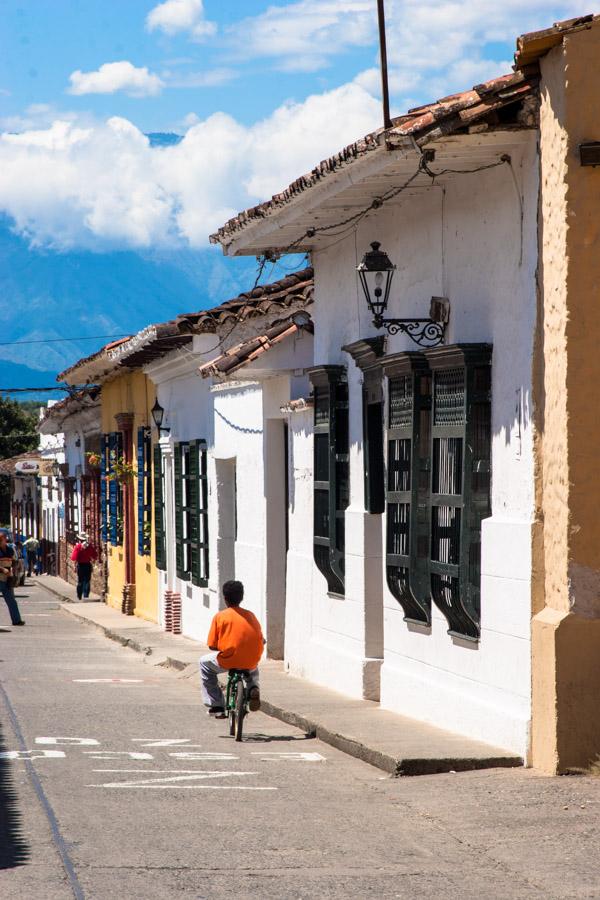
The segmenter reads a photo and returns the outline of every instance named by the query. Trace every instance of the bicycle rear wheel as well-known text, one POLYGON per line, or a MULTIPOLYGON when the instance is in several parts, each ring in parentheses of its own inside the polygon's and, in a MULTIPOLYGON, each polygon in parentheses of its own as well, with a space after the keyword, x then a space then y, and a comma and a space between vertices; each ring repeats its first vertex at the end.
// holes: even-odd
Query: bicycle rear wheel
POLYGON ((236 686, 235 705, 235 741, 242 741, 243 725, 245 714, 245 687, 241 677, 236 686))

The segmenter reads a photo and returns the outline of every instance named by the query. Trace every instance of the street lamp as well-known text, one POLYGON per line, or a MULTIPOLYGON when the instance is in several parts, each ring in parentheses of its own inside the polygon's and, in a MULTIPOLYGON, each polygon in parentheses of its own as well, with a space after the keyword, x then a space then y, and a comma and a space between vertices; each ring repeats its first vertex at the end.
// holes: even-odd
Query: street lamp
POLYGON ((373 323, 376 329, 384 328, 390 336, 399 333, 407 334, 418 346, 433 347, 442 343, 449 314, 449 304, 445 298, 432 298, 429 318, 388 318, 384 315, 387 310, 392 280, 396 267, 389 258, 386 252, 380 249, 380 242, 371 242, 371 250, 365 253, 362 260, 356 268, 368 307, 373 316, 373 323))
POLYGON ((51 466, 51 470, 53 477, 57 479, 59 478, 61 474, 61 470, 60 465, 56 459, 55 459, 51 466))
POLYGON ((163 428, 162 424, 164 416, 164 408, 160 404, 157 397, 155 403, 151 410, 152 419, 158 431, 159 435, 164 431, 167 433, 171 432, 169 428, 163 428))

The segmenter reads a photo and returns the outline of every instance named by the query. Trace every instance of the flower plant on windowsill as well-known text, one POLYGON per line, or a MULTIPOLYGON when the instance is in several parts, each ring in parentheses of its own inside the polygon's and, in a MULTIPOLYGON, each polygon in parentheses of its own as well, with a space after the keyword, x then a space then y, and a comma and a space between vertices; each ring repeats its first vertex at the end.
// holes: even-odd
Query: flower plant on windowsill
POLYGON ((86 452, 86 457, 89 468, 99 468, 101 464, 101 458, 100 454, 93 452, 86 452))
POLYGON ((106 475, 106 480, 109 481, 115 480, 121 484, 130 482, 137 474, 137 472, 133 463, 126 461, 122 455, 111 460, 111 472, 106 475))

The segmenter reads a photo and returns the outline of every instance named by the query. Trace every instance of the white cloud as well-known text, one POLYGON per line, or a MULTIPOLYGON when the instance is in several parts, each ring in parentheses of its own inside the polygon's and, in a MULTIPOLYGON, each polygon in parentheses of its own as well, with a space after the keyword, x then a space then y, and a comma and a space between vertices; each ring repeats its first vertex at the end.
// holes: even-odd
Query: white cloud
POLYGON ((370 0, 301 0, 288 5, 272 6, 258 16, 245 18, 228 29, 228 39, 240 58, 270 57, 278 60, 278 67, 287 71, 302 72, 315 71, 327 65, 333 56, 353 46, 368 46, 376 37, 376 23, 375 4, 370 0))
POLYGON ((264 199, 347 143, 377 126, 380 115, 379 103, 359 86, 352 84, 298 103, 286 103, 265 119, 248 128, 222 112, 203 120, 188 116, 189 129, 178 145, 152 149, 147 138, 129 121, 115 117, 101 123, 57 121, 49 128, 0 135, 0 210, 12 217, 16 229, 35 245, 57 248, 86 247, 99 250, 117 247, 147 248, 183 243, 196 247, 206 245, 208 234, 241 209, 264 199))
POLYGON ((217 29, 214 22, 206 20, 202 0, 165 0, 150 11, 146 19, 146 28, 151 31, 158 29, 171 36, 181 32, 188 32, 192 40, 201 41, 214 35, 217 29))
MULTIPOLYGON (((466 89, 475 84, 511 71, 512 58, 497 59, 499 44, 505 43, 514 48, 516 35, 532 30, 547 27, 555 21, 566 18, 580 11, 579 0, 556 2, 545 0, 506 0, 502 3, 490 0, 389 0, 386 4, 386 24, 390 90, 396 101, 396 113, 403 111, 412 104, 431 101, 447 94, 466 89)), ((374 67, 360 74, 355 80, 368 90, 379 93, 379 70, 374 67)))
POLYGON ((179 73, 174 73, 168 70, 161 74, 169 87, 180 88, 198 88, 217 87, 229 83, 239 77, 239 72, 234 69, 227 67, 219 67, 203 71, 179 73))
POLYGON ((71 86, 67 91, 74 95, 99 94, 112 94, 122 90, 130 96, 137 97, 153 96, 159 94, 164 84, 158 76, 150 72, 147 67, 135 67, 130 61, 118 61, 101 65, 98 70, 89 72, 75 71, 70 75, 71 86))

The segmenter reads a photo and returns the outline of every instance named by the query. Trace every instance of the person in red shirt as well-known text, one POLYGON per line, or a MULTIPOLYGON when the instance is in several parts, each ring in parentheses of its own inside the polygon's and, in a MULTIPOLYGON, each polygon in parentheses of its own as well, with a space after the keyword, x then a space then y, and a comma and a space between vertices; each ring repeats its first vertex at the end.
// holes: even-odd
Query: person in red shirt
POLYGON ((239 608, 244 596, 244 587, 240 581, 229 581, 223 584, 222 591, 226 609, 219 612, 214 616, 210 627, 207 643, 212 652, 200 658, 200 669, 203 701, 209 714, 220 718, 224 717, 224 699, 223 692, 218 680, 218 675, 231 669, 238 669, 246 671, 245 681, 249 697, 248 709, 255 711, 260 708, 259 675, 257 666, 262 655, 265 642, 259 622, 252 612, 239 608))
POLYGON ((77 565, 77 596, 79 600, 89 598, 92 567, 93 561, 97 560, 97 553, 95 547, 89 543, 88 536, 85 532, 79 535, 79 540, 72 551, 71 558, 77 565))

